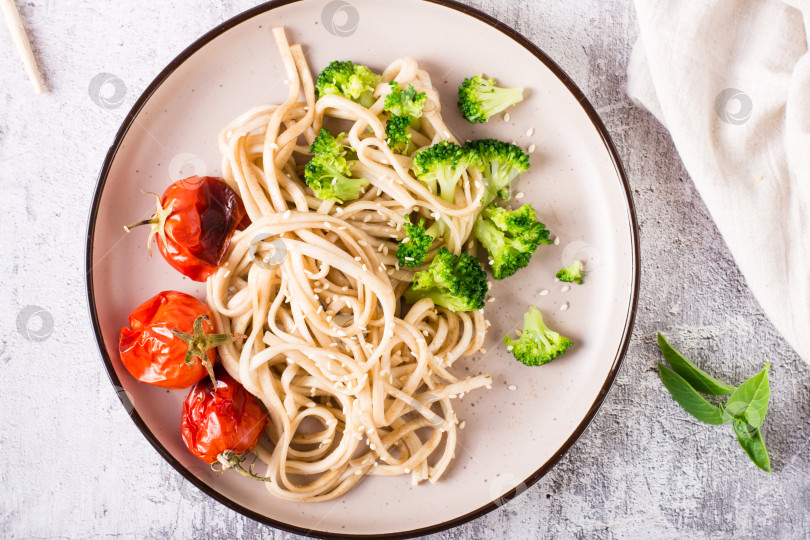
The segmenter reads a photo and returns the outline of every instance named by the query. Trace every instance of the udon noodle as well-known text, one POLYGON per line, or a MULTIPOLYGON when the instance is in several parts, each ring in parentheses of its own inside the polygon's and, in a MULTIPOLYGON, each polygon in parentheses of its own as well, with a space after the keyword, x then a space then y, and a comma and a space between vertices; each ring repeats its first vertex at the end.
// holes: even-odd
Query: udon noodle
POLYGON ((283 28, 273 30, 286 72, 288 93, 284 103, 254 107, 230 123, 219 136, 224 179, 240 194, 253 224, 234 236, 223 263, 207 284, 207 297, 219 331, 246 334, 247 338, 218 348, 225 369, 266 405, 271 421, 257 450, 268 490, 279 498, 304 502, 324 501, 344 495, 366 475, 411 475, 413 483, 439 480, 455 455, 459 425, 451 400, 492 382, 487 374, 460 379, 448 371, 457 358, 479 351, 488 325, 482 312, 451 312, 424 298, 406 310, 400 299, 415 271, 398 265, 395 249, 405 236, 402 224, 407 214, 419 213, 429 223, 441 218, 448 231, 441 241, 435 242, 428 261, 442 244, 455 254, 469 248, 468 238, 479 209, 484 187, 477 170, 466 172, 453 205, 436 196, 410 172, 411 158, 391 152, 386 142, 383 104, 391 80, 428 94, 420 127, 412 139, 421 148, 442 140, 456 141, 442 120, 439 99, 428 74, 409 57, 394 61, 383 72, 370 109, 334 94, 316 99, 313 79, 300 45, 288 43, 283 28), (310 145, 325 122, 346 126, 343 142, 357 154, 352 176, 365 178, 369 183, 361 198, 343 205, 316 198, 302 179, 310 145))

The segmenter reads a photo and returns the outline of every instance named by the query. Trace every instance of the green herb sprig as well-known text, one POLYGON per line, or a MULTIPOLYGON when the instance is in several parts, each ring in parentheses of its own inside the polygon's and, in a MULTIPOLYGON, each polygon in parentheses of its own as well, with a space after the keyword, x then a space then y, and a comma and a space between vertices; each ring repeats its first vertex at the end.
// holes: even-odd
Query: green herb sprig
POLYGON ((772 472, 770 461, 760 430, 767 412, 770 395, 768 376, 769 363, 758 373, 747 380, 738 387, 727 384, 709 375, 687 359, 669 344, 664 336, 658 333, 658 344, 665 359, 671 367, 659 363, 659 374, 664 385, 675 400, 691 415, 702 422, 712 425, 731 424, 741 446, 752 461, 761 469, 769 473, 772 472), (712 404, 702 394, 717 396, 731 394, 727 400, 725 406, 712 404))

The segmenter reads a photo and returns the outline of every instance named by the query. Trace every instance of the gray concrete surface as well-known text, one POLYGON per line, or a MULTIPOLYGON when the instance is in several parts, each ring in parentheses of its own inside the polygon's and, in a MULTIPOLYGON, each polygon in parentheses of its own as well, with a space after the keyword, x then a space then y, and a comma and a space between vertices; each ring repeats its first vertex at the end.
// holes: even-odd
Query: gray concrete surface
MULTIPOLYGON (((603 408, 580 441, 550 474, 521 496, 495 512, 435 538, 797 538, 810 536, 810 371, 773 328, 750 293, 664 129, 627 99, 625 68, 636 33, 632 6, 623 1, 473 1, 468 2, 500 19, 538 44, 570 74, 600 112, 623 157, 633 188, 642 234, 643 286, 635 332, 625 364, 603 408), (738 383, 771 361, 772 404, 764 431, 776 472, 768 476, 749 464, 727 427, 707 427, 689 418, 665 393, 654 369, 660 358, 653 338, 659 330, 711 371, 738 383)), ((83 279, 84 231, 95 179, 107 148, 131 103, 165 64, 201 33, 254 4, 251 0, 153 0, 98 2, 87 0, 25 0, 20 6, 51 93, 38 99, 32 95, 6 32, 0 31, 0 165, 4 207, 0 215, 0 427, 0 529, 5 538, 293 538, 227 510, 189 485, 149 446, 121 407, 102 367, 88 322, 83 279), (101 109, 88 98, 88 82, 101 71, 120 75, 128 89, 123 105, 115 109, 101 109), (38 338, 35 328, 17 328, 26 306, 41 306, 53 322, 53 332, 38 338)))

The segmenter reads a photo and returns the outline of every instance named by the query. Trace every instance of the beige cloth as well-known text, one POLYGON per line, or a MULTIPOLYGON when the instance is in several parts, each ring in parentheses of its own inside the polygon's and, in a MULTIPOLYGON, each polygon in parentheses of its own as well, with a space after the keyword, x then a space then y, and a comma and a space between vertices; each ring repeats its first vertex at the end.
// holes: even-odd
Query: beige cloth
POLYGON ((683 161, 752 290, 768 316, 802 358, 810 363, 810 54, 807 47, 810 24, 810 0, 634 0, 641 32, 628 66, 629 96, 653 113, 668 128, 683 161))

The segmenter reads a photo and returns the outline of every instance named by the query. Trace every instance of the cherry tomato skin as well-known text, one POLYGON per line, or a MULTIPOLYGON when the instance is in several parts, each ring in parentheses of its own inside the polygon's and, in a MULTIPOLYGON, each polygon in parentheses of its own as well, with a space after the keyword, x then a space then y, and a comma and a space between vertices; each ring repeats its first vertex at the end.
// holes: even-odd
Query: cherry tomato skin
POLYGON ((255 396, 251 395, 243 386, 231 377, 224 370, 220 369, 216 373, 217 388, 214 389, 212 381, 208 378, 202 380, 190 390, 183 407, 181 433, 184 443, 195 456, 208 463, 215 463, 218 455, 226 450, 241 454, 255 448, 265 428, 269 422, 268 416, 255 396))
MULTIPOLYGON (((141 305, 130 314, 128 319, 129 327, 122 328, 119 335, 119 350, 122 363, 135 378, 142 382, 170 389, 188 388, 207 376, 207 370, 197 358, 189 366, 184 361, 189 345, 171 333, 173 329, 191 333, 194 322, 200 315, 212 316, 208 306, 192 296, 178 291, 163 291, 141 305)), ((207 350, 208 357, 213 366, 216 359, 216 349, 207 350)), ((203 327, 207 334, 213 331, 212 324, 204 320, 203 327)))
POLYGON ((250 222, 240 196, 219 178, 194 176, 174 183, 165 191, 161 199, 161 205, 165 208, 172 203, 171 212, 165 221, 164 230, 167 242, 158 239, 159 250, 168 263, 174 268, 194 281, 204 281, 216 271, 230 243, 231 236, 237 228, 243 228, 250 222))

